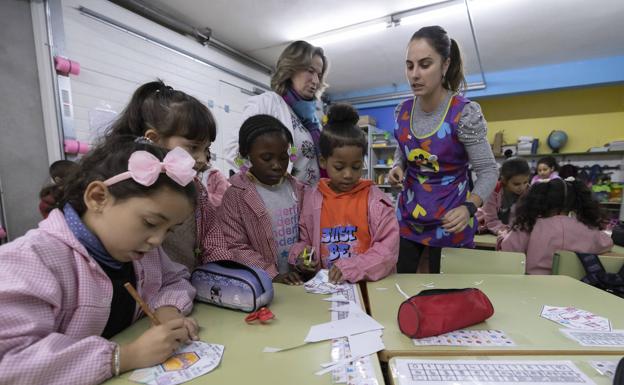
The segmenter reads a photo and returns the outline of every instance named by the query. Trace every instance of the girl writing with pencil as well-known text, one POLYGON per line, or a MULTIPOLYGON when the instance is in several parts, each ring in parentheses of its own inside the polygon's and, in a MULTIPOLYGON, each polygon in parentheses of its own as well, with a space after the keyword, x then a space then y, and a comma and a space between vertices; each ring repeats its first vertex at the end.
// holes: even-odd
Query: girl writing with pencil
POLYGON ((81 161, 79 172, 56 191, 57 206, 39 226, 0 249, 0 383, 15 384, 98 384, 125 371, 155 365, 167 359, 181 344, 197 339, 198 324, 192 319, 184 316, 191 311, 195 291, 188 281, 189 274, 185 267, 171 261, 159 247, 171 228, 181 223, 193 212, 195 199, 193 159, 186 151, 176 148, 169 152, 144 142, 111 142, 95 149, 81 161), (124 285, 128 283, 136 288, 146 302, 145 309, 155 309, 152 315, 154 325, 131 343, 120 345, 108 340, 144 315, 124 285))

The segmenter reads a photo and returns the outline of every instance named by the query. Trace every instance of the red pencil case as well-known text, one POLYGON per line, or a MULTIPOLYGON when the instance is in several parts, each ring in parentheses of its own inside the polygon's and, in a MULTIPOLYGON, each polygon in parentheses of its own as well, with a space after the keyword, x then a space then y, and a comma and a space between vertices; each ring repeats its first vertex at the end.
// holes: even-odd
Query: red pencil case
POLYGON ((463 289, 440 289, 424 290, 406 300, 400 305, 398 313, 398 324, 402 333, 412 338, 420 338, 438 335, 459 329, 482 322, 493 315, 494 309, 488 297, 481 291, 475 288, 467 288, 463 289))

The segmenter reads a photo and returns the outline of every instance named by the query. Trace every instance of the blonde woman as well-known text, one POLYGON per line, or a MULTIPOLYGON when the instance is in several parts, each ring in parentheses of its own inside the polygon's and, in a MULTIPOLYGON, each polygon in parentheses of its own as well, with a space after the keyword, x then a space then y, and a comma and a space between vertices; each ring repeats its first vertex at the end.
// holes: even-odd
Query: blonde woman
MULTIPOLYGON (((304 41, 295 41, 285 48, 278 59, 276 71, 271 80, 271 91, 250 98, 244 110, 241 122, 254 115, 265 114, 273 116, 282 122, 292 134, 294 140, 291 158, 293 162, 291 174, 306 185, 317 185, 320 175, 318 161, 319 157, 318 153, 321 124, 316 114, 316 102, 322 93, 326 85, 324 81, 327 73, 327 60, 322 49, 314 46, 304 41)), ((239 169, 241 162, 237 162, 238 155, 238 138, 234 135, 225 145, 225 156, 230 167, 235 170, 239 169)))

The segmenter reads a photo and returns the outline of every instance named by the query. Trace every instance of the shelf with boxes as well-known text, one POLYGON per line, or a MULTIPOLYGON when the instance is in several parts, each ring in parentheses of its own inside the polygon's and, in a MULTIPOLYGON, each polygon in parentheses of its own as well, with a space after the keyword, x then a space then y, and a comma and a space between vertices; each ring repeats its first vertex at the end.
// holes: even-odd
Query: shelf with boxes
POLYGON ((388 181, 388 175, 394 162, 394 154, 398 144, 390 133, 381 130, 374 126, 366 124, 360 126, 367 134, 368 141, 369 145, 367 158, 365 164, 365 169, 363 174, 363 178, 371 179, 376 185, 390 196, 394 201, 398 192, 398 190, 392 188, 388 181))
MULTIPOLYGON (((585 152, 577 152, 542 154, 518 155, 528 161, 533 173, 539 159, 544 157, 551 156, 555 158, 560 168, 560 172, 565 178, 572 170, 576 172, 576 177, 586 182, 591 189, 595 197, 606 211, 610 213, 610 217, 617 217, 622 201, 624 182, 624 151, 589 151, 585 152)), ((496 156, 496 159, 499 164, 506 158, 503 156, 496 156)))

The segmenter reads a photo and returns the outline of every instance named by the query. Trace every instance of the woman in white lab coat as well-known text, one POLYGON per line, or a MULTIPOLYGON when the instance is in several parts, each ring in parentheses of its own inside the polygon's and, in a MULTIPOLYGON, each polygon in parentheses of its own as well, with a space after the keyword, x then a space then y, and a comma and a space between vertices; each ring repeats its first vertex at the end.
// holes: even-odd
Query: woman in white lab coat
MULTIPOLYGON (((317 114, 317 102, 326 86, 324 81, 327 74, 328 63, 322 48, 313 46, 305 41, 295 41, 285 48, 278 60, 275 73, 271 79, 271 91, 250 98, 244 109, 241 124, 249 117, 260 114, 270 115, 278 119, 291 131, 294 141, 291 151, 291 157, 292 165, 291 174, 305 184, 310 186, 317 185, 320 175, 318 148, 318 141, 320 137, 321 124, 317 114)), ((237 136, 231 135, 229 140, 225 145, 225 156, 229 167, 236 171, 245 164, 246 160, 239 157, 238 151, 239 145, 237 136)), ((230 129, 238 131, 237 126, 230 129)))

